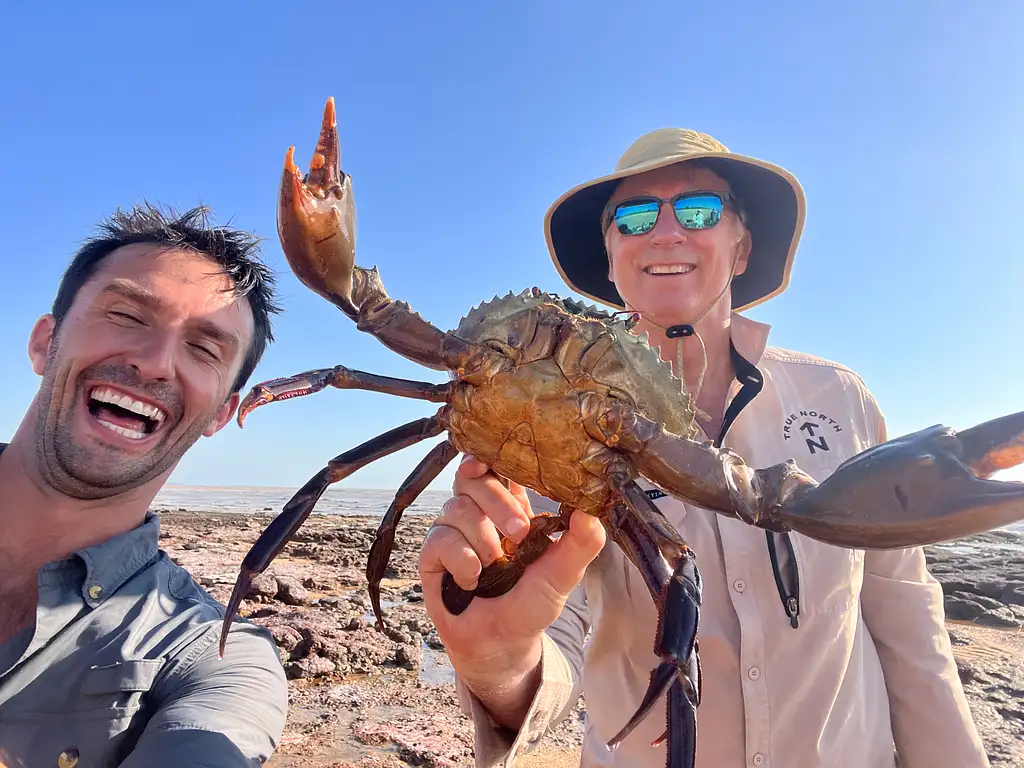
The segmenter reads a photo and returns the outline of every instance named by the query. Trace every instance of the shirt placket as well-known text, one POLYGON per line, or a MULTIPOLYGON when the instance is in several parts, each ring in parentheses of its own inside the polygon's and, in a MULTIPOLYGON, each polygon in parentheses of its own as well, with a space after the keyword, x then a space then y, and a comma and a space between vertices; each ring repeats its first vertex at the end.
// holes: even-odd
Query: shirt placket
MULTIPOLYGON (((721 540, 728 593, 740 626, 739 663, 744 710, 746 765, 756 768, 767 768, 769 740, 769 700, 765 672, 766 650, 764 627, 757 601, 757 593, 752 587, 753 574, 750 565, 760 560, 747 524, 715 515, 713 519, 721 540)), ((735 397, 740 385, 736 382, 730 389, 728 401, 735 397)), ((726 439, 724 443, 727 448, 730 441, 726 439)))
POLYGON ((34 629, 30 640, 24 652, 8 672, 13 671, 23 661, 49 645, 51 640, 73 622, 86 606, 76 583, 80 575, 71 564, 62 563, 59 567, 46 566, 41 570, 37 579, 38 591, 38 601, 34 629))

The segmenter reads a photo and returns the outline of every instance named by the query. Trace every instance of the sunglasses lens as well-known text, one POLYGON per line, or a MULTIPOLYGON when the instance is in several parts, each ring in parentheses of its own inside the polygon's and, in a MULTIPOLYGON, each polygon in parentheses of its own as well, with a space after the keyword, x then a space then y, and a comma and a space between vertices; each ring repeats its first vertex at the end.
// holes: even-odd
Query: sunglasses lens
POLYGON ((675 210, 677 218, 683 227, 689 229, 705 229, 715 226, 721 218, 722 208, 722 201, 717 197, 712 195, 702 196, 679 199, 675 204, 675 210))
POLYGON ((615 221, 618 231, 625 235, 634 235, 646 233, 653 228, 657 220, 659 212, 659 203, 655 201, 626 203, 618 206, 615 210, 615 221))

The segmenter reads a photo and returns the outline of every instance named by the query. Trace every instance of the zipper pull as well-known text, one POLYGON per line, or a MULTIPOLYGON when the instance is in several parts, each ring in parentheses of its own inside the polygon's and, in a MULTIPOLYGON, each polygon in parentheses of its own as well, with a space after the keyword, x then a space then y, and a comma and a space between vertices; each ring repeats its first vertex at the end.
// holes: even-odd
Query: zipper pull
POLYGON ((797 599, 791 595, 786 601, 786 609, 787 615, 789 615, 792 628, 796 629, 799 625, 798 614, 799 616, 799 608, 797 599))

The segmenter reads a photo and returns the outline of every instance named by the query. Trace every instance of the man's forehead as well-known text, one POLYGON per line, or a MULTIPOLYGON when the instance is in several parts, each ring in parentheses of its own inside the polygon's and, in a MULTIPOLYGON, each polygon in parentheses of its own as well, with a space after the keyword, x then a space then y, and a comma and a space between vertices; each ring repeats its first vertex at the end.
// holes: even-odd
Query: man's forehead
POLYGON ((101 262, 89 281, 92 291, 98 294, 119 294, 162 308, 175 308, 182 311, 196 310, 208 312, 222 324, 226 322, 240 323, 247 334, 253 327, 252 311, 247 300, 234 292, 232 279, 209 257, 190 250, 152 244, 132 244, 113 251, 101 262))
POLYGON ((623 179, 615 191, 616 196, 640 194, 654 190, 675 189, 701 189, 728 192, 730 188, 727 182, 708 168, 691 163, 682 163, 668 166, 623 179))

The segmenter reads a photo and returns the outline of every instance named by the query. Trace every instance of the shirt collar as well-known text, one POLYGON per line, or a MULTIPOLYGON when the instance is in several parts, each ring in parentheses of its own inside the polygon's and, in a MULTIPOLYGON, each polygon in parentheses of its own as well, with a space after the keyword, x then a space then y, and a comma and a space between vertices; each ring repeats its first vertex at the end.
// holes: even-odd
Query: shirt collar
POLYGON ((85 564, 85 576, 81 587, 83 599, 93 608, 111 595, 144 566, 158 556, 159 518, 151 512, 147 512, 144 521, 137 527, 92 546, 79 550, 74 553, 85 564))
POLYGON ((767 346, 768 338, 771 326, 767 324, 755 321, 733 311, 731 315, 730 332, 732 343, 738 353, 751 364, 758 365, 767 346))

